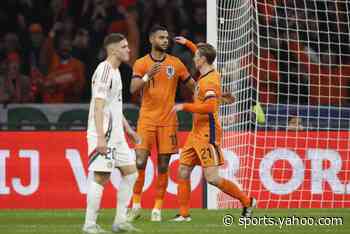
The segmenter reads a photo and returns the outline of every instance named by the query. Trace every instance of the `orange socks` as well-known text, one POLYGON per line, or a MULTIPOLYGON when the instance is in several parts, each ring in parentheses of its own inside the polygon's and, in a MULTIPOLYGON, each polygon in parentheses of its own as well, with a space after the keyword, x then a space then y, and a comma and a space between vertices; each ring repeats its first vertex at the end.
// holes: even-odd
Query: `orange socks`
POLYGON ((244 193, 239 189, 239 187, 232 182, 226 179, 222 178, 221 178, 219 182, 217 187, 222 191, 231 196, 235 198, 240 200, 240 201, 244 207, 249 207, 250 205, 250 198, 244 193))
POLYGON ((161 209, 163 204, 164 197, 168 184, 168 173, 160 173, 157 178, 156 195, 155 200, 154 209, 161 209))
POLYGON ((177 190, 178 199, 180 207, 180 215, 184 217, 189 216, 189 206, 191 189, 190 182, 188 179, 178 179, 178 192, 177 190))
MULTIPOLYGON (((157 209, 161 209, 163 204, 164 197, 168 184, 168 173, 161 173, 163 174, 159 174, 157 178, 157 182, 156 195, 154 208, 157 209)), ((138 177, 136 183, 135 182, 133 193, 134 191, 133 198, 133 208, 141 208, 141 198, 142 190, 144 185, 145 177, 145 170, 138 170, 138 177)))
POLYGON ((141 207, 140 202, 141 204, 141 195, 144 184, 145 178, 145 170, 143 169, 139 169, 138 172, 138 177, 134 186, 133 193, 134 191, 133 198, 133 207, 135 208, 139 208, 141 207))

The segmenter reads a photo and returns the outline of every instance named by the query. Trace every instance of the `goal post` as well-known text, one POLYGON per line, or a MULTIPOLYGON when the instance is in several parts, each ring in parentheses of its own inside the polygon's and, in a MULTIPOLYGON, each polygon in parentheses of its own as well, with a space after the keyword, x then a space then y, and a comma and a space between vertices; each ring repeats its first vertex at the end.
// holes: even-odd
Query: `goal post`
POLYGON ((216 48, 217 48, 217 40, 218 42, 217 35, 217 17, 216 0, 210 1, 211 0, 207 0, 206 11, 207 16, 206 29, 206 34, 207 42, 209 43, 216 48))
MULTIPOLYGON (((350 55, 349 23, 350 4, 344 1, 290 0, 207 0, 207 42, 217 48, 216 67, 221 74, 223 91, 233 93, 236 97, 236 103, 221 106, 220 114, 223 131, 223 146, 226 162, 220 170, 220 175, 234 181, 248 194, 257 198, 259 208, 317 208, 350 207, 350 55)), ((212 186, 207 185, 207 205, 209 209, 241 207, 240 203, 212 186)))

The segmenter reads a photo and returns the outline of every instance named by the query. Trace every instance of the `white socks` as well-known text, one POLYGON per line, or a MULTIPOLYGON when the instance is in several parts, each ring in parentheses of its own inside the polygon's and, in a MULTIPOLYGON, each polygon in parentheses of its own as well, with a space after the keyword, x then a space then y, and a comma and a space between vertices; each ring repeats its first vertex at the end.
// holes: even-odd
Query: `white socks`
POLYGON ((100 205, 104 187, 94 181, 91 181, 88 188, 87 195, 87 204, 85 220, 85 226, 88 226, 95 225, 97 220, 98 212, 100 208, 100 205))
POLYGON ((121 180, 117 197, 117 204, 116 215, 114 221, 114 223, 121 223, 126 221, 127 209, 128 206, 130 202, 133 192, 133 188, 135 183, 137 179, 138 174, 137 173, 133 173, 126 176, 123 176, 121 180))
MULTIPOLYGON (((126 221, 127 207, 131 199, 133 191, 133 188, 137 178, 137 172, 129 175, 122 177, 119 188, 117 199, 117 205, 116 214, 115 218, 114 223, 121 223, 126 221)), ((99 210, 104 187, 94 181, 91 181, 88 188, 87 195, 87 204, 85 220, 85 226, 95 225, 97 220, 99 210)))

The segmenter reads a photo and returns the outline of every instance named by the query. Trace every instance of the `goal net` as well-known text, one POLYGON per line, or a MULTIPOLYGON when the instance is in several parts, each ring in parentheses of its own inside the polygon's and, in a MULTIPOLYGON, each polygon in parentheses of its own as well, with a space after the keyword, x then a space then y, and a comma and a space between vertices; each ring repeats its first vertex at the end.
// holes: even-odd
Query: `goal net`
MULTIPOLYGON (((222 90, 235 94, 236 103, 221 106, 221 118, 224 131, 223 144, 226 162, 220 171, 221 175, 234 181, 251 196, 256 197, 260 208, 315 208, 350 207, 350 86, 350 58, 349 23, 350 5, 347 1, 319 0, 207 0, 207 41, 216 46, 218 54, 216 64, 222 76, 222 90)), ((208 184, 207 193, 208 208, 229 208, 240 207, 240 203, 208 184)))

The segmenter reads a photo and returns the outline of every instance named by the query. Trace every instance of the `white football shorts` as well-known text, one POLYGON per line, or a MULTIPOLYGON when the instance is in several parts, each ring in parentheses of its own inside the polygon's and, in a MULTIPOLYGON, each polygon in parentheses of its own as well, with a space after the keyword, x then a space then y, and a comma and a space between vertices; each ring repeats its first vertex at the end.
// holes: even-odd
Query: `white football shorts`
POLYGON ((88 137, 87 142, 88 140, 88 153, 89 157, 88 170, 90 171, 111 172, 115 168, 124 166, 135 165, 135 151, 130 149, 126 141, 118 142, 120 143, 108 144, 108 151, 106 155, 101 154, 96 151, 97 143, 97 137, 88 137))

